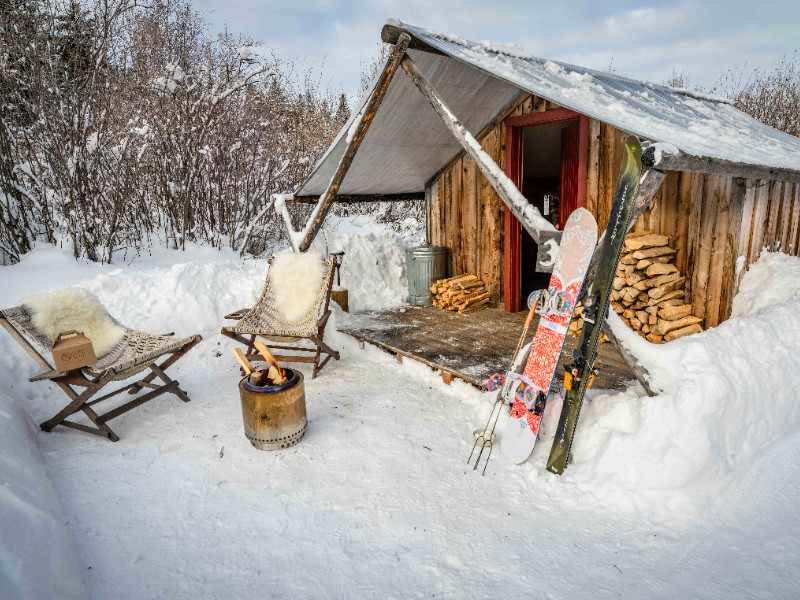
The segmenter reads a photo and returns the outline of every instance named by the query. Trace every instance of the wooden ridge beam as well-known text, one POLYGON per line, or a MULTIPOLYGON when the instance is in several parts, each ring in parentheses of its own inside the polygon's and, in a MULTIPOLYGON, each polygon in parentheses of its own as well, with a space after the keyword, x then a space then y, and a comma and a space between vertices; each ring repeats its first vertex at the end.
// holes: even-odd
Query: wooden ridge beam
MULTIPOLYGON (((381 33, 381 38, 384 43, 392 44, 396 44, 398 39, 404 34, 410 35, 407 31, 400 27, 391 23, 386 23, 383 27, 381 33)), ((446 56, 446 54, 434 48, 413 36, 411 36, 409 47, 411 49, 415 49, 442 56, 446 56)))
MULTIPOLYGON (((388 89, 393 77, 405 54, 411 39, 407 33, 403 33, 399 37, 395 46, 383 70, 369 99, 361 112, 360 119, 355 124, 355 129, 349 139, 344 153, 324 193, 320 196, 316 207, 302 231, 303 238, 296 250, 302 252, 306 251, 319 231, 345 177, 388 89)), ((291 228, 291 223, 287 220, 286 226, 291 228)))

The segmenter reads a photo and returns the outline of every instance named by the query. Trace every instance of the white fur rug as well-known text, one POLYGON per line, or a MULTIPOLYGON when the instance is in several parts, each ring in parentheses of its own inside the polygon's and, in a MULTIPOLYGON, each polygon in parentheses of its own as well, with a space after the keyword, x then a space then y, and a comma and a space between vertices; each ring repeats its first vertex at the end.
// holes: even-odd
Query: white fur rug
POLYGON ((287 252, 276 256, 270 268, 269 275, 272 281, 272 287, 275 298, 276 307, 283 320, 290 324, 294 324, 304 320, 319 300, 322 281, 325 273, 323 259, 320 254, 308 252, 304 253, 287 252))
POLYGON ((98 358, 106 354, 123 338, 125 329, 115 323, 98 299, 92 293, 80 288, 66 288, 45 294, 29 297, 19 303, 30 316, 33 326, 53 343, 61 332, 72 330, 80 331, 91 340, 95 354, 98 358))

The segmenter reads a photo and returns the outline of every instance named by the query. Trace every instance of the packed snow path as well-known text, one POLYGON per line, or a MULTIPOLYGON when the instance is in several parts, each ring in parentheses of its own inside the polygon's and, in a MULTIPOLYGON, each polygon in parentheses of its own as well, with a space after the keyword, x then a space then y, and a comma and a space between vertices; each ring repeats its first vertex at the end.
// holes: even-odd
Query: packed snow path
MULTIPOLYGON (((113 421, 121 439, 117 444, 62 428, 36 437, 74 537, 87 591, 93 598, 400 598, 797 597, 800 592, 800 524, 795 513, 800 501, 800 431, 795 427, 772 445, 754 452, 711 492, 691 481, 675 496, 651 491, 652 506, 616 483, 614 473, 594 473, 592 460, 574 466, 560 479, 543 470, 550 440, 542 440, 528 464, 512 466, 496 451, 483 478, 466 464, 473 429, 484 424, 491 397, 457 381, 450 387, 426 367, 365 348, 330 327, 329 341, 343 352, 341 361, 329 363, 315 381, 305 380, 310 429, 301 444, 281 452, 255 451, 243 434, 231 340, 217 335, 221 315, 251 301, 263 281, 264 265, 206 251, 189 256, 194 262, 171 265, 155 259, 122 269, 75 264, 51 249, 2 272, 9 285, 1 294, 4 306, 42 290, 78 282, 98 295, 124 323, 156 331, 201 332, 206 339, 172 370, 193 400, 188 405, 166 395, 113 421), (681 497, 702 496, 696 507, 681 497)), ((61 407, 48 398, 60 398, 43 384, 27 384, 34 365, 4 334, 2 338, 2 400, 20 404, 38 423, 61 407)), ((598 392, 582 418, 584 426, 613 417, 611 406, 632 404, 635 392, 613 396, 598 392)), ((664 467, 654 459, 654 472, 664 467)))

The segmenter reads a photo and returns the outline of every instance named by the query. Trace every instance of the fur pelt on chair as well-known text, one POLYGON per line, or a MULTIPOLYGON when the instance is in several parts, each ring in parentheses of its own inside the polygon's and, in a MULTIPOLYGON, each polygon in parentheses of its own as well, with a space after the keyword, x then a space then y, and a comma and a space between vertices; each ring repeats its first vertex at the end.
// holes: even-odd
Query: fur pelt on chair
POLYGON ((59 333, 70 330, 80 331, 91 340, 95 354, 99 358, 107 353, 122 340, 125 330, 113 320, 96 296, 81 288, 67 288, 27 298, 19 303, 30 316, 33 326, 50 340, 51 344, 55 342, 59 333))
POLYGON ((312 252, 301 253, 287 252, 276 256, 270 268, 269 275, 272 280, 276 308, 287 323, 296 323, 302 320, 313 310, 320 299, 320 288, 325 271, 322 256, 312 252))

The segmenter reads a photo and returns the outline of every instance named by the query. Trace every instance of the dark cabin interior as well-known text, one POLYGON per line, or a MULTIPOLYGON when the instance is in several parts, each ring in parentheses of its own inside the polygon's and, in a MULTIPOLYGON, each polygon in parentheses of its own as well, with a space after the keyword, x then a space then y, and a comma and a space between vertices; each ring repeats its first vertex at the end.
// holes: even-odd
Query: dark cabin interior
MULTIPOLYGON (((526 127, 523 132, 522 155, 522 192, 526 199, 538 209, 543 216, 560 229, 571 211, 569 206, 575 202, 571 198, 563 198, 562 188, 566 189, 567 195, 574 195, 571 173, 571 164, 577 161, 577 139, 578 121, 565 121, 526 127), (573 144, 572 137, 576 140, 573 144)), ((521 307, 526 311, 528 295, 533 291, 546 288, 551 274, 536 271, 537 244, 523 228, 521 234, 521 307)))

